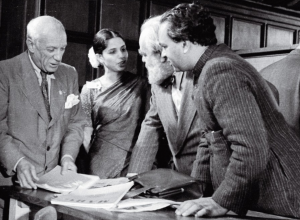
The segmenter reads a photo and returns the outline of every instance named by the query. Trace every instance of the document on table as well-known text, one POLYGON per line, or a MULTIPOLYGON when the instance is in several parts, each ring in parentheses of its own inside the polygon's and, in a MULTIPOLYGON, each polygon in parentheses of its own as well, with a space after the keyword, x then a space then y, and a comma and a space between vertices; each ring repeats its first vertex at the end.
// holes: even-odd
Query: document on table
POLYGON ((147 198, 142 198, 138 199, 128 199, 120 201, 115 208, 110 209, 110 211, 121 212, 135 212, 152 211, 161 209, 171 205, 180 205, 181 203, 182 202, 177 202, 170 200, 163 199, 147 198))
POLYGON ((121 184, 129 182, 129 179, 125 177, 118 177, 120 178, 108 179, 100 179, 91 187, 94 188, 98 188, 110 186, 121 184))
POLYGON ((52 204, 56 204, 68 206, 82 207, 93 208, 102 208, 109 209, 117 206, 118 203, 130 189, 133 185, 133 181, 121 184, 99 188, 85 189, 78 189, 68 194, 64 195, 58 195, 57 198, 52 199, 51 202, 52 204))
POLYGON ((49 172, 39 178, 39 181, 36 182, 36 185, 40 188, 42 188, 53 192, 62 193, 67 193, 79 188, 86 189, 87 189, 91 187, 99 180, 99 176, 79 174, 75 172, 69 171, 66 174, 62 175, 61 172, 61 166, 57 166, 49 172))

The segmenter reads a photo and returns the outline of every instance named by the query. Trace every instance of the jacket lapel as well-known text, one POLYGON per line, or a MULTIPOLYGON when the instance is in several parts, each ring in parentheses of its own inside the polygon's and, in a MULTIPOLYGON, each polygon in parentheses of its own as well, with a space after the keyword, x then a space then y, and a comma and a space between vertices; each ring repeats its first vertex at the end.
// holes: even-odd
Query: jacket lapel
POLYGON ((159 86, 160 90, 159 90, 161 94, 157 97, 159 98, 159 102, 158 106, 162 106, 161 113, 164 114, 160 117, 163 122, 164 125, 169 125, 167 126, 163 127, 168 137, 170 137, 169 140, 173 146, 174 140, 175 142, 174 137, 176 136, 177 124, 177 114, 175 108, 175 106, 172 99, 171 92, 171 85, 169 85, 169 86, 165 88, 166 87, 159 86))
POLYGON ((23 92, 28 99, 32 106, 36 109, 38 113, 45 122, 47 125, 49 122, 48 115, 46 109, 43 96, 39 85, 38 80, 33 67, 29 59, 28 54, 27 52, 24 52, 21 57, 21 70, 19 74, 22 79, 22 84, 21 88, 23 92))
POLYGON ((52 119, 50 122, 49 127, 51 127, 59 118, 61 114, 61 113, 64 109, 65 102, 67 93, 66 89, 67 87, 68 86, 63 84, 64 80, 62 78, 62 74, 60 74, 60 69, 59 69, 54 73, 55 79, 51 79, 51 87, 50 106, 50 110, 52 119))
POLYGON ((181 108, 179 113, 178 126, 176 138, 176 149, 174 149, 174 150, 176 154, 179 152, 183 145, 187 135, 189 131, 193 121, 196 115, 196 109, 193 102, 191 97, 193 88, 193 81, 192 74, 191 72, 187 72, 184 93, 182 97, 181 108))

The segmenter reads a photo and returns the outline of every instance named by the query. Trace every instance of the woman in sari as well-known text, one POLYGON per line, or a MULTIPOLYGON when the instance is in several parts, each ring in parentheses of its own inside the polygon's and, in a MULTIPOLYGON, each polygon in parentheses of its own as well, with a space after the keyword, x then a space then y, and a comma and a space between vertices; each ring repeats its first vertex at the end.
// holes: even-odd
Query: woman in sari
POLYGON ((140 128, 140 126, 146 112, 146 106, 148 106, 148 82, 137 75, 125 71, 128 55, 124 40, 119 33, 108 29, 102 29, 94 36, 93 45, 89 52, 90 63, 94 67, 102 66, 104 69, 104 75, 84 85, 81 94, 82 104, 88 123, 85 129, 84 147, 86 148, 90 159, 89 174, 97 175, 101 178, 110 178, 126 176, 132 149, 135 144, 140 128))

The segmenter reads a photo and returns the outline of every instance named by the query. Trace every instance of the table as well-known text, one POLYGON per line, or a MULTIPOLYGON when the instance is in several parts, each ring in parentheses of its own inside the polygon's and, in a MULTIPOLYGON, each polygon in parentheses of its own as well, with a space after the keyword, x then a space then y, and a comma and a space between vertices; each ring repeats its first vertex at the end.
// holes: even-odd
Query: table
MULTIPOLYGON (((23 189, 18 186, 0 186, 0 197, 5 198, 6 202, 10 201, 9 213, 10 219, 14 219, 13 218, 14 213, 12 213, 14 210, 12 206, 18 201, 22 202, 29 206, 33 210, 38 210, 44 207, 48 206, 52 206, 56 209, 57 213, 65 219, 72 219, 79 220, 77 219, 92 220, 144 220, 148 219, 155 220, 168 220, 172 219, 181 220, 195 220, 195 217, 187 217, 177 216, 172 208, 167 208, 151 212, 130 213, 112 212, 102 209, 80 208, 74 208, 58 205, 51 205, 50 201, 54 194, 48 191, 41 189, 34 190, 28 189, 23 189)), ((284 217, 272 215, 251 211, 249 211, 247 217, 239 217, 232 213, 227 214, 225 217, 217 218, 209 218, 211 220, 218 219, 228 219, 232 220, 245 219, 288 219, 284 217)), ((209 219, 207 218, 197 218, 197 220, 205 219, 209 219)))

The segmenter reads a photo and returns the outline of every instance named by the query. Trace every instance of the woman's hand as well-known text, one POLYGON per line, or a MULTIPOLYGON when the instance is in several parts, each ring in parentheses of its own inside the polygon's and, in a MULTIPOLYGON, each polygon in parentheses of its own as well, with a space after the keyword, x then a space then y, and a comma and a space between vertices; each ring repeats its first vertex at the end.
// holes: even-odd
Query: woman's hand
POLYGON ((207 216, 213 217, 214 216, 221 216, 225 215, 228 211, 228 210, 222 207, 214 201, 211 197, 206 197, 208 198, 200 198, 195 200, 191 200, 183 202, 180 206, 175 212, 178 215, 186 216, 195 215, 196 217, 207 216))

